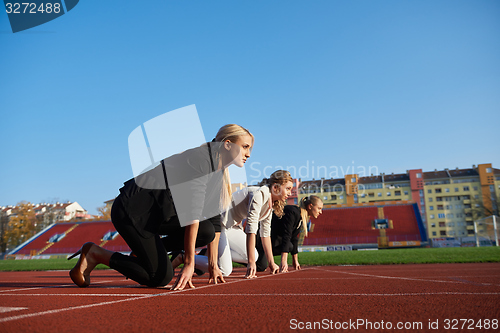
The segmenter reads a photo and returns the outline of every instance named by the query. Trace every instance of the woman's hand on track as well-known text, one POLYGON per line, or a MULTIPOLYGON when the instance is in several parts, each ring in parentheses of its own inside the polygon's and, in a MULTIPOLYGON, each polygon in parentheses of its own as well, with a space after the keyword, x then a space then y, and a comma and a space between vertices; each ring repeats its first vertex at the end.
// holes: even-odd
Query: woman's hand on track
POLYGON ((194 271, 194 264, 190 265, 185 265, 178 276, 176 281, 171 289, 172 290, 183 290, 186 286, 186 285, 190 287, 191 288, 195 288, 191 281, 194 271))
POLYGON ((280 273, 288 272, 288 266, 287 262, 281 262, 279 270, 280 273))
POLYGON ((247 271, 245 277, 245 278, 249 279, 250 278, 256 278, 256 264, 254 261, 253 263, 249 263, 247 266, 247 271))
POLYGON ((209 277, 208 284, 212 283, 217 284, 218 282, 225 283, 225 281, 219 267, 216 266, 214 267, 209 266, 209 277))
POLYGON ((272 262, 269 265, 270 270, 270 274, 274 274, 279 273, 280 268, 276 263, 272 262))

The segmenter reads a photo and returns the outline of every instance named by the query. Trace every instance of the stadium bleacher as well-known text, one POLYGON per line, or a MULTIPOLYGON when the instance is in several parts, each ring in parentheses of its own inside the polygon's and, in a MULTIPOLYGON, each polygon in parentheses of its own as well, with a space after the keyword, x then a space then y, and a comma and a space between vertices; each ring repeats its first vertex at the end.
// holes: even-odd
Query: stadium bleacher
MULTIPOLYGON (((305 246, 330 245, 372 245, 378 243, 378 238, 381 234, 379 229, 374 228, 374 221, 378 219, 386 219, 390 227, 384 230, 389 242, 405 242, 412 241, 420 243, 427 241, 426 233, 419 213, 417 204, 400 204, 396 205, 325 208, 322 215, 311 221, 311 227, 307 237, 303 239, 300 245, 305 246)), ((52 225, 8 254, 14 256, 61 255, 71 254, 79 250, 83 243, 90 241, 112 251, 128 253, 130 249, 123 239, 116 231, 111 221, 84 221, 86 222, 59 223, 52 225)))
POLYGON ((427 241, 427 239, 417 204, 398 204, 400 205, 343 207, 337 208, 327 208, 323 209, 323 214, 311 221, 312 227, 307 237, 303 239, 302 246, 331 245, 362 245, 377 244, 378 237, 380 236, 380 230, 374 228, 373 221, 381 217, 379 212, 382 212, 384 218, 390 221, 391 228, 385 229, 389 242, 427 241))
POLYGON ((117 233, 111 221, 85 221, 87 222, 65 223, 57 223, 50 226, 22 245, 14 250, 8 255, 42 255, 71 254, 79 250, 82 245, 86 242, 93 242, 111 251, 124 252, 130 252, 130 249, 121 236, 117 233), (111 240, 102 239, 109 233, 117 235, 111 240), (53 243, 49 240, 58 240, 53 243))

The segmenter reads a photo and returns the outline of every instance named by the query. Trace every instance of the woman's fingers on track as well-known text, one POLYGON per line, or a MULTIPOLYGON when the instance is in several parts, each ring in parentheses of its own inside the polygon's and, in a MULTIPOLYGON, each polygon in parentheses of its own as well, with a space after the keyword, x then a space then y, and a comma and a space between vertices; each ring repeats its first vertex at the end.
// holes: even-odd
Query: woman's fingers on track
POLYGON ((187 285, 191 288, 195 288, 193 284, 192 283, 191 278, 189 278, 181 274, 177 279, 171 290, 183 290, 186 286, 187 285))
POLYGON ((217 284, 218 282, 223 283, 225 283, 225 281, 223 277, 221 276, 217 276, 219 277, 211 278, 209 279, 208 284, 212 283, 217 284))
POLYGON ((246 279, 255 278, 256 276, 256 270, 250 269, 248 269, 246 274, 245 277, 246 279))

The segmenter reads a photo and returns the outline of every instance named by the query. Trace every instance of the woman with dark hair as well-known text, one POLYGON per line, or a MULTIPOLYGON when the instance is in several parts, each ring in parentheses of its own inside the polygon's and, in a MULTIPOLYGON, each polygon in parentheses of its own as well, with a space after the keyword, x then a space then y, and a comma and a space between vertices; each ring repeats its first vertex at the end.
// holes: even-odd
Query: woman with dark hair
MULTIPOLYGON (((181 290, 186 286, 193 287, 191 280, 194 270, 195 247, 208 245, 209 250, 217 251, 218 236, 220 235, 220 213, 229 205, 231 196, 230 184, 227 168, 233 164, 241 168, 249 157, 254 141, 253 135, 246 129, 238 125, 230 124, 222 127, 213 141, 162 160, 158 166, 126 182, 113 204, 111 214, 112 222, 119 233, 128 244, 134 255, 128 256, 107 250, 92 243, 85 243, 80 250, 68 259, 80 254, 79 260, 69 274, 73 282, 81 288, 90 285, 90 274, 97 264, 104 264, 142 285, 157 287, 167 285, 173 277, 173 268, 166 252, 176 250, 185 250, 185 265, 171 289, 181 290), (160 239, 160 235, 167 236, 160 239)), ((212 265, 211 278, 222 279, 222 275, 216 265, 212 265)))
MULTIPOLYGON (((301 232, 307 237, 308 232, 307 227, 310 217, 316 218, 322 213, 323 203, 319 196, 312 195, 302 198, 298 206, 292 205, 288 205, 284 207, 284 213, 282 217, 273 214, 271 229, 271 238, 273 255, 281 255, 280 272, 288 272, 288 253, 292 254, 293 267, 297 270, 301 268, 298 259, 298 238, 301 232)), ((257 261, 257 271, 264 271, 267 266, 267 257, 260 255, 265 252, 261 242, 258 242, 257 249, 259 253, 259 258, 257 261)))

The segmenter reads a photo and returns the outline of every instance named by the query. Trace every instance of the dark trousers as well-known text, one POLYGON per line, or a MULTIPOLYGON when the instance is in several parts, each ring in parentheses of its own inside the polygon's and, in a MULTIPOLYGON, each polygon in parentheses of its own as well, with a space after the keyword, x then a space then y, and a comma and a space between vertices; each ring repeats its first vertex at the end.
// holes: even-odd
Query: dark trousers
MULTIPOLYGON (((256 242, 256 248, 258 252, 259 256, 256 262, 256 267, 257 271, 261 272, 266 270, 268 266, 268 262, 265 253, 260 236, 257 233, 256 242)), ((282 240, 281 236, 275 236, 274 239, 272 234, 271 239, 273 256, 281 255, 283 249, 282 240)), ((287 249, 287 253, 292 251, 292 246, 290 243, 290 247, 287 249)))
MULTIPOLYGON (((124 209, 119 196, 114 202, 111 213, 111 219, 117 231, 122 237, 136 256, 127 256, 117 252, 112 255, 110 259, 110 268, 114 269, 130 279, 135 281, 142 285, 153 287, 165 286, 173 279, 173 270, 167 251, 184 250, 184 239, 185 227, 181 227, 176 216, 161 224, 159 233, 149 238, 145 238, 138 233, 124 209), (161 239, 160 235, 167 235, 161 239)), ((196 247, 204 246, 211 242, 215 236, 214 226, 210 220, 199 222, 198 236, 196 242, 196 247)), ((150 215, 152 219, 162 219, 161 215, 159 213, 150 215)))

